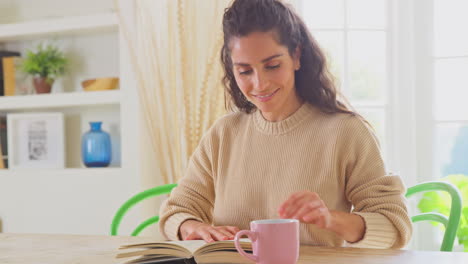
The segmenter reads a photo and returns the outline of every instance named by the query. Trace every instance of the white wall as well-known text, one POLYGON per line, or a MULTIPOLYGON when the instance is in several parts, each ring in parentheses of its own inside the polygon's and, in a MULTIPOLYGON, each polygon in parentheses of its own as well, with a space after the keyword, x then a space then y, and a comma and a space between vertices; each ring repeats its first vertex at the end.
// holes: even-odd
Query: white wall
MULTIPOLYGON (((111 220, 118 207, 137 190, 135 179, 126 175, 103 174, 93 170, 86 176, 63 173, 56 174, 31 172, 26 175, 24 173, 8 176, 0 176, 0 217, 3 223, 3 232, 14 233, 58 233, 81 234, 109 234, 111 220)), ((124 223, 123 232, 138 220, 138 214, 132 214, 124 223)))

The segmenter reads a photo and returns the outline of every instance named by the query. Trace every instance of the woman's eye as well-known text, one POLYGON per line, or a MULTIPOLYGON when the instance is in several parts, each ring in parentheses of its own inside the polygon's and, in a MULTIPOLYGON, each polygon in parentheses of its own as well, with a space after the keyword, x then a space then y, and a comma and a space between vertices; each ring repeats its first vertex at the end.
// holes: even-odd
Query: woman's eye
POLYGON ((280 64, 275 65, 267 66, 266 67, 266 68, 271 70, 272 69, 276 69, 280 67, 280 64))
POLYGON ((253 72, 251 71, 253 70, 248 70, 244 71, 239 71, 239 74, 242 75, 247 75, 253 72))

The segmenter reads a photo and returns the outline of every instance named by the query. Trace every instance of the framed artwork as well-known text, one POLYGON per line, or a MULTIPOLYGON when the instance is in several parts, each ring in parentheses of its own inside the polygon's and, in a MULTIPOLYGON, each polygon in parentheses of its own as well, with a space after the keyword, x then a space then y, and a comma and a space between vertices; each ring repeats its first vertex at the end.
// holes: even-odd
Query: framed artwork
POLYGON ((64 168, 64 155, 65 151, 64 142, 64 118, 62 113, 16 113, 7 115, 7 128, 8 142, 9 164, 9 169, 28 168, 64 168))

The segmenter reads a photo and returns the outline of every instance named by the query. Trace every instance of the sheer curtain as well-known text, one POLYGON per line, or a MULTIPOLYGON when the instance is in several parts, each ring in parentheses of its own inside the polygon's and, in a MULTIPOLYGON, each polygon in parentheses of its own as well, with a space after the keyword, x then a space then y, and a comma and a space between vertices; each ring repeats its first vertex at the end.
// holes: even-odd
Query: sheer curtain
POLYGON ((162 177, 164 183, 175 183, 183 174, 188 160, 203 134, 224 112, 224 94, 221 82, 222 68, 219 59, 219 52, 223 43, 221 22, 224 10, 231 1, 225 0, 206 0, 202 1, 186 0, 137 0, 135 4, 135 17, 136 33, 134 38, 127 37, 131 51, 143 112, 155 156, 152 177, 162 177))

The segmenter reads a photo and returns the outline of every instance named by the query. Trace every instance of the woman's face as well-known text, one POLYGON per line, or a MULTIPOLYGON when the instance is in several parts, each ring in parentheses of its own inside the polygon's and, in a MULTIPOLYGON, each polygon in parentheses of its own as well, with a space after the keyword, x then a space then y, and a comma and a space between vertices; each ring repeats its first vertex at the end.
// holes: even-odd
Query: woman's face
POLYGON ((253 32, 246 36, 233 38, 230 43, 231 57, 233 64, 233 71, 237 84, 246 98, 252 103, 261 111, 264 118, 270 121, 279 121, 285 119, 297 110, 301 106, 301 101, 296 93, 294 72, 300 67, 299 56, 299 50, 292 58, 290 55, 286 46, 281 45, 276 41, 272 32, 253 32))

